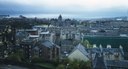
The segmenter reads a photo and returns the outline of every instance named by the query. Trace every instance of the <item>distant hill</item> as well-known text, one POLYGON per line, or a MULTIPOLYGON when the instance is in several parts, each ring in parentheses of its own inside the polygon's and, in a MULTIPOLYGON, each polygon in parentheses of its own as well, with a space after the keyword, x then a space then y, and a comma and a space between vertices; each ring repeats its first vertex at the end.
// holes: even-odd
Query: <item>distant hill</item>
POLYGON ((107 17, 99 18, 95 18, 95 20, 117 20, 118 19, 127 20, 127 16, 120 16, 118 17, 107 17))

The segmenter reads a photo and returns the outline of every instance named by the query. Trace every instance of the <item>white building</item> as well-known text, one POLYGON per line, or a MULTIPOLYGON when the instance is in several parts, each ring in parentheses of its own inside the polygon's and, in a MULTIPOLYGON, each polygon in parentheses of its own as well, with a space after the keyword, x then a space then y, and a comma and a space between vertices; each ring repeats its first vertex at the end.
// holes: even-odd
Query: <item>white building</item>
POLYGON ((89 61, 89 55, 83 46, 84 45, 78 44, 68 56, 69 59, 72 60, 75 58, 79 60, 88 61, 89 61))
POLYGON ((51 33, 48 31, 44 32, 41 32, 40 34, 40 38, 38 39, 43 40, 48 40, 52 42, 55 42, 55 37, 56 39, 55 34, 56 33, 51 33))

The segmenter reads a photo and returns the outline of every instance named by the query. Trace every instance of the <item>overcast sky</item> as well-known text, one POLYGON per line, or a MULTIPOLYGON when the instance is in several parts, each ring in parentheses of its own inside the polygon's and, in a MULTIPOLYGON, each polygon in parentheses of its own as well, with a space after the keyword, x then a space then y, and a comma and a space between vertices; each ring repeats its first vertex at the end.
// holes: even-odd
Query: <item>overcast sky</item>
POLYGON ((30 17, 38 17, 55 18, 59 16, 60 13, 63 17, 68 18, 81 18, 98 17, 104 17, 121 16, 127 16, 128 6, 128 0, 0 0, 0 14, 6 14, 18 16, 19 15, 24 15, 30 17))

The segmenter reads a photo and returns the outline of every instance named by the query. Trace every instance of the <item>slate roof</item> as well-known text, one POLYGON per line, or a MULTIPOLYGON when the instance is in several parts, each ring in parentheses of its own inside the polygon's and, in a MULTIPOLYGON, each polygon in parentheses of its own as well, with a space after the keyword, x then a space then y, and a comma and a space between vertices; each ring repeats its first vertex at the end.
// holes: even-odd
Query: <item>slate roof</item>
POLYGON ((17 40, 18 39, 22 39, 27 37, 26 36, 29 34, 26 32, 17 32, 15 36, 17 40))
POLYGON ((106 60, 106 66, 118 67, 123 68, 127 68, 128 69, 128 60, 106 60))
POLYGON ((43 45, 47 47, 53 46, 52 45, 52 43, 50 41, 46 40, 41 40, 37 42, 36 45, 36 46, 43 45))
POLYGON ((86 48, 87 52, 90 53, 101 53, 100 48, 86 48))
POLYGON ((72 39, 66 39, 61 41, 61 45, 66 45, 64 44, 69 45, 73 45, 74 40, 77 45, 78 43, 79 45, 80 41, 72 39))
POLYGON ((124 56, 128 58, 128 52, 124 52, 124 56))
POLYGON ((107 69, 107 67, 105 65, 103 58, 100 56, 99 55, 97 52, 95 59, 93 67, 94 65, 94 69, 107 69))
POLYGON ((61 47, 55 44, 56 47, 59 48, 61 47))
POLYGON ((41 40, 43 41, 38 41, 36 44, 36 46, 41 45, 43 45, 49 48, 53 47, 54 46, 58 48, 61 48, 59 46, 55 44, 48 40, 41 40))
POLYGON ((103 47, 102 52, 106 54, 111 54, 118 53, 122 55, 124 54, 122 53, 120 48, 104 48, 103 47))
POLYGON ((75 34, 81 34, 75 30, 73 31, 71 31, 63 30, 62 32, 62 36, 64 34, 70 34, 68 33, 75 34))
POLYGON ((73 41, 72 39, 66 39, 61 41, 61 45, 66 45, 64 44, 68 45, 72 45, 73 41))
POLYGON ((23 35, 16 35, 16 37, 15 35, 16 39, 23 39, 27 37, 23 35))
POLYGON ((38 51, 39 49, 39 47, 37 46, 33 48, 38 51))
POLYGON ((19 31, 15 33, 17 34, 15 35, 28 35, 28 33, 27 32, 23 32, 19 31))
POLYGON ((78 50, 84 54, 84 55, 88 57, 89 54, 87 52, 84 46, 80 44, 78 44, 72 51, 70 54, 74 52, 74 51, 78 49, 78 50))
POLYGON ((49 47, 53 47, 53 43, 47 40, 48 41, 43 42, 42 44, 45 46, 51 48, 49 47))
POLYGON ((33 44, 34 42, 30 40, 26 40, 24 41, 23 41, 19 44, 33 44))
POLYGON ((100 49, 101 48, 86 48, 87 52, 90 53, 94 53, 92 54, 97 53, 101 54, 104 53, 106 55, 117 53, 121 55, 123 55, 123 53, 120 48, 102 48, 102 52, 100 49))

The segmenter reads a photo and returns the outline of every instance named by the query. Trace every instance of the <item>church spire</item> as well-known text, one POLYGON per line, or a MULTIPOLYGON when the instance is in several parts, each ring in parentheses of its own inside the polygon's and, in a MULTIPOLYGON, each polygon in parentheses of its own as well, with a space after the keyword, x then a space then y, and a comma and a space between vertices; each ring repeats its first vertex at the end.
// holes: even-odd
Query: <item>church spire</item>
POLYGON ((58 18, 58 20, 62 21, 62 18, 61 13, 58 18))

